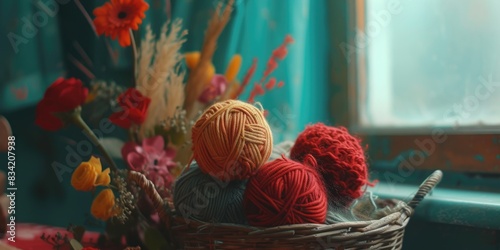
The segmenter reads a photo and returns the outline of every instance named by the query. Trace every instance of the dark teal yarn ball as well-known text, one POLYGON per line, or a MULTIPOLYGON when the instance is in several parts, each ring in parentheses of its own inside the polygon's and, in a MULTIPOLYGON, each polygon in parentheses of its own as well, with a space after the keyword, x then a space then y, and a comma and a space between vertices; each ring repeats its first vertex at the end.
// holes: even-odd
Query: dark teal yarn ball
POLYGON ((246 219, 242 205, 243 196, 246 185, 246 181, 230 181, 226 178, 216 178, 202 172, 195 161, 190 165, 189 169, 182 174, 177 180, 174 186, 174 204, 177 214, 187 219, 194 219, 211 223, 225 223, 246 224, 246 219))

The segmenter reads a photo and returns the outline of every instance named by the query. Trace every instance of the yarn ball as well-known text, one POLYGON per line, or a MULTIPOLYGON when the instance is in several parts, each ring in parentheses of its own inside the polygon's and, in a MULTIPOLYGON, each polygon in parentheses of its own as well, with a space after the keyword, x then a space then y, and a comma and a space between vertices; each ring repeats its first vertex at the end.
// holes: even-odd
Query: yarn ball
MULTIPOLYGON (((308 223, 324 223, 326 218, 328 203, 326 191, 319 175, 312 167, 282 157, 263 165, 254 176, 249 179, 244 196, 243 205, 244 209, 249 225, 263 227, 268 227, 284 225, 308 223)), ((312 157, 308 157, 306 161, 308 165, 315 165, 315 161, 312 157)))
POLYGON ((177 180, 174 186, 174 205, 177 213, 181 216, 188 219, 194 219, 206 222, 215 223, 229 223, 246 224, 242 204, 243 196, 246 185, 246 181, 235 181, 225 182, 215 178, 202 172, 195 161, 189 167, 177 180))
POLYGON ((317 160, 317 167, 326 185, 330 201, 339 206, 347 206, 355 199, 361 196, 364 191, 363 187, 368 183, 368 173, 364 150, 363 150, 360 139, 351 135, 345 127, 335 127, 327 126, 321 123, 318 123, 313 125, 307 126, 303 132, 299 134, 290 153, 290 157, 294 160, 302 162, 309 153, 317 160))
POLYGON ((207 109, 197 121, 192 129, 193 155, 194 159, 198 162, 199 166, 203 172, 224 180, 241 180, 246 179, 255 173, 258 168, 268 160, 272 150, 273 141, 271 131, 262 111, 250 104, 240 101, 232 100, 216 103, 207 109))

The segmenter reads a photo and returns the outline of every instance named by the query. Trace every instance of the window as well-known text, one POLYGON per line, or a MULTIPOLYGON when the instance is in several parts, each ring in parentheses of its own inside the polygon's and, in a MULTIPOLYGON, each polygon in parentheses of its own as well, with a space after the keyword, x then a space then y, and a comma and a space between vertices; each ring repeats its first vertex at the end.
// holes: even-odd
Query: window
POLYGON ((406 0, 380 0, 366 2, 364 38, 357 41, 364 43, 365 50, 360 50, 360 56, 366 56, 366 100, 359 108, 361 125, 382 127, 399 126, 488 126, 500 124, 500 31, 498 11, 500 10, 500 2, 495 0, 422 0, 418 1, 406 0))
POLYGON ((500 72, 500 15, 500 0, 384 0, 370 1, 356 0, 350 1, 351 25, 347 31, 347 42, 338 45, 347 60, 349 72, 349 82, 346 87, 349 91, 347 121, 352 130, 365 137, 370 144, 370 157, 375 161, 401 166, 410 164, 411 168, 434 169, 487 173, 500 173, 500 72))

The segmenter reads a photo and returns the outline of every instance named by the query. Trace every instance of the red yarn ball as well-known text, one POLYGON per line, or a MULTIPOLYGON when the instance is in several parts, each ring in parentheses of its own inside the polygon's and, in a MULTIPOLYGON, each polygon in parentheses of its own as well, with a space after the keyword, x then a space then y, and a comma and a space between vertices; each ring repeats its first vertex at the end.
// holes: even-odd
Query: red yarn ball
MULTIPOLYGON (((309 223, 324 223, 327 213, 328 203, 326 191, 320 177, 313 168, 291 160, 287 159, 283 157, 267 163, 263 165, 249 181, 246 188, 243 201, 243 206, 249 225, 254 226, 267 227, 283 225, 309 223)), ((310 156, 305 159, 308 165, 316 165, 314 159, 310 156)))
POLYGON ((317 167, 326 185, 328 194, 330 201, 339 206, 347 206, 355 199, 360 197, 363 193, 363 188, 368 182, 368 171, 364 151, 361 145, 361 140, 351 135, 345 127, 332 127, 319 123, 309 126, 298 136, 290 153, 290 158, 302 162, 309 153, 315 158, 318 164, 317 167))

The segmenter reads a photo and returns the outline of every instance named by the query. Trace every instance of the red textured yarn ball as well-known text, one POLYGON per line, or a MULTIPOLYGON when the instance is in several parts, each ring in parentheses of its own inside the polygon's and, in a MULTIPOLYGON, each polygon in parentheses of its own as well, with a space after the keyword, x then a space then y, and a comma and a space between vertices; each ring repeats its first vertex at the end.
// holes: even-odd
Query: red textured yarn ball
POLYGON ((243 206, 249 225, 253 226, 266 227, 295 224, 310 223, 324 223, 326 217, 328 206, 328 201, 326 191, 320 177, 313 167, 309 167, 316 164, 315 160, 310 156, 304 159, 309 166, 287 159, 283 157, 267 163, 262 166, 253 177, 250 178, 245 191, 243 201, 243 206))
POLYGON ((330 200, 334 205, 343 206, 347 206, 355 199, 360 197, 364 191, 363 187, 368 184, 368 173, 365 155, 360 139, 351 135, 345 127, 335 127, 327 126, 321 123, 317 123, 309 126, 298 136, 290 153, 290 158, 297 161, 302 162, 308 154, 312 155, 318 163, 317 167, 327 188, 328 195, 330 200))

